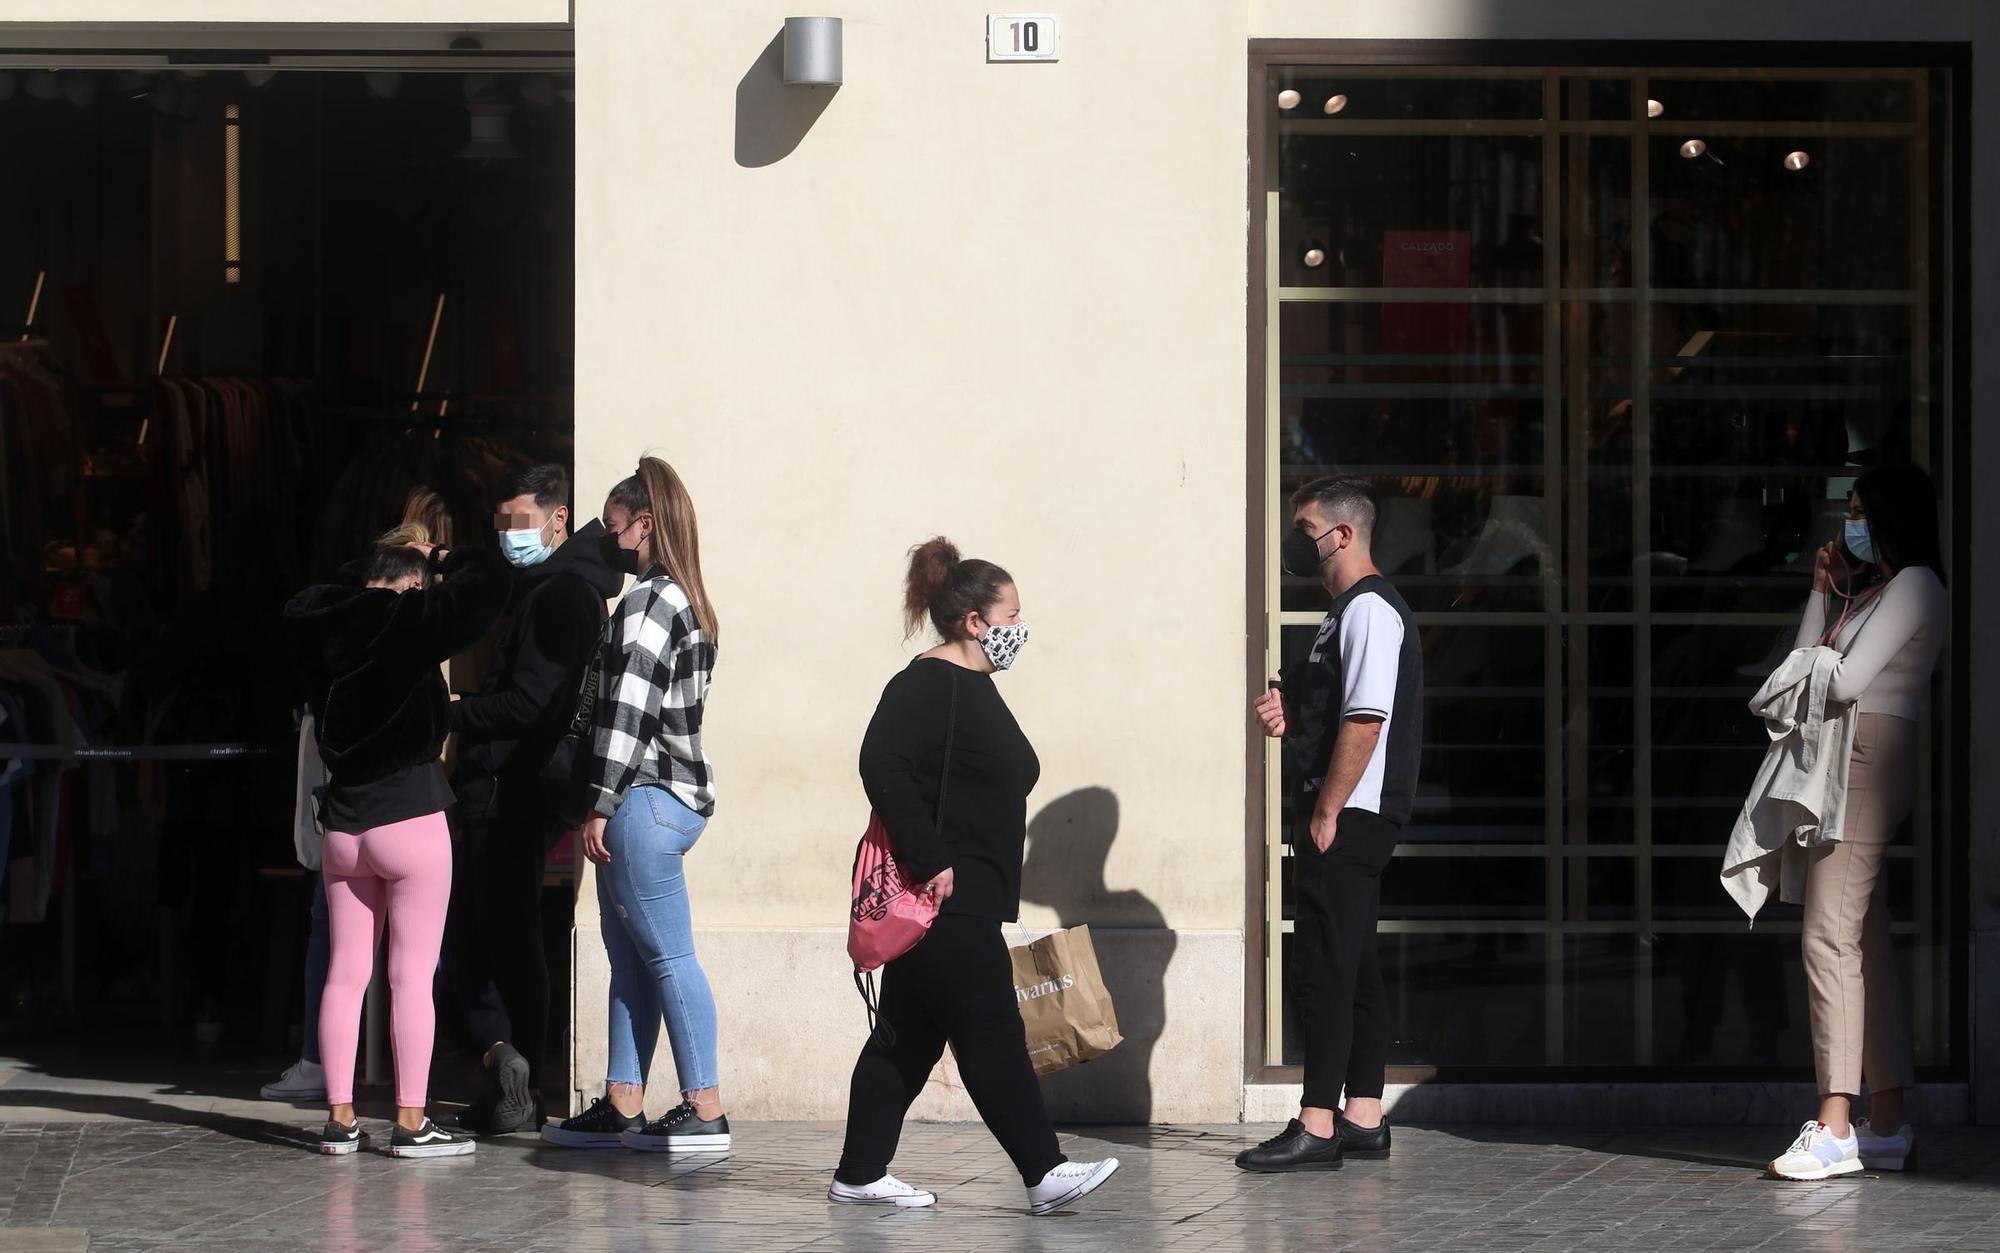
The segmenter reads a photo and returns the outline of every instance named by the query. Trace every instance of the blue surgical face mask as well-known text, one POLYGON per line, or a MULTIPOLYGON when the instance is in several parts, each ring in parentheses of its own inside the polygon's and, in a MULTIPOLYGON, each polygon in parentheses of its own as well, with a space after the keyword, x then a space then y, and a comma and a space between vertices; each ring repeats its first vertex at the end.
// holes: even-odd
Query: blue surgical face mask
POLYGON ((1878 559, 1867 520, 1850 518, 1845 521, 1844 543, 1848 551, 1860 562, 1874 564, 1878 559))
POLYGON ((511 564, 519 568, 526 568, 538 565, 554 554, 554 547, 544 541, 541 528, 510 529, 500 533, 500 546, 505 559, 511 564))

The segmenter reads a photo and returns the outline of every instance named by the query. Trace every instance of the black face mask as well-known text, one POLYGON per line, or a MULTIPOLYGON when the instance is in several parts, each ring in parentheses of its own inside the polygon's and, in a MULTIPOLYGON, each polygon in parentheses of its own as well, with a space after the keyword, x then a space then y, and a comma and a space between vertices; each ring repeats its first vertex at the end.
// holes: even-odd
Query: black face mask
POLYGON ((1324 538, 1332 529, 1318 537, 1314 537, 1295 527, 1286 533, 1281 543, 1280 552, 1281 566, 1284 572, 1295 577, 1316 577, 1325 561, 1319 550, 1319 540, 1324 538))
POLYGON ((636 577, 639 572, 639 553, 637 549, 625 549, 618 543, 620 533, 611 532, 607 530, 601 540, 606 564, 613 570, 636 577))

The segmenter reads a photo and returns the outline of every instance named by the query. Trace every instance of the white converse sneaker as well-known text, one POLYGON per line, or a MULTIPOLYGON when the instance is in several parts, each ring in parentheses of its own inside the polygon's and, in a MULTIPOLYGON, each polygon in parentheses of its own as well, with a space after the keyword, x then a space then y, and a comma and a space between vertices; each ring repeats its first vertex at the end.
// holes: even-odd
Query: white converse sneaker
POLYGON ((1772 1178, 1794 1181, 1809 1182, 1858 1173, 1863 1170, 1858 1141, 1852 1130, 1845 1141, 1834 1137, 1822 1122, 1808 1120, 1787 1152, 1767 1165, 1767 1174, 1772 1178))
POLYGON ((1866 1170, 1900 1171, 1917 1168, 1917 1150, 1916 1137, 1912 1126, 1906 1123, 1900 1126, 1893 1135, 1878 1135, 1868 1119, 1859 1119, 1854 1122, 1854 1132, 1861 1161, 1866 1170))
POLYGON ((301 1104, 325 1101, 326 1096, 325 1077, 321 1064, 301 1059, 285 1071, 279 1079, 259 1089, 261 1098, 267 1101, 301 1104))
POLYGON ((1110 1158, 1100 1162, 1065 1162, 1050 1170, 1040 1182, 1029 1187, 1030 1214, 1039 1216, 1054 1212, 1086 1196, 1110 1178, 1121 1167, 1118 1159, 1110 1158))
POLYGON ((848 1185, 836 1179, 828 1189, 828 1201, 839 1204, 887 1206, 907 1208, 920 1208, 933 1206, 937 1200, 933 1193, 913 1187, 886 1173, 882 1178, 870 1184, 861 1186, 848 1185))

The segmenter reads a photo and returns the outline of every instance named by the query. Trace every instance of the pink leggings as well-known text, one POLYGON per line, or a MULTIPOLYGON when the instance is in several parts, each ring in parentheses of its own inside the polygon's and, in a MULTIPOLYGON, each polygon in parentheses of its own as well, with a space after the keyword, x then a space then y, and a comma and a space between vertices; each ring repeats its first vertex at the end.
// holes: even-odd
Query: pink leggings
POLYGON ((424 1107, 436 1025, 432 990, 445 928, 452 874, 451 840, 445 814, 438 812, 356 833, 325 832, 323 862, 330 927, 331 960, 321 1002, 319 1034, 329 1105, 351 1104, 363 1005, 385 921, 391 923, 387 965, 391 995, 391 1020, 398 1107, 424 1107))

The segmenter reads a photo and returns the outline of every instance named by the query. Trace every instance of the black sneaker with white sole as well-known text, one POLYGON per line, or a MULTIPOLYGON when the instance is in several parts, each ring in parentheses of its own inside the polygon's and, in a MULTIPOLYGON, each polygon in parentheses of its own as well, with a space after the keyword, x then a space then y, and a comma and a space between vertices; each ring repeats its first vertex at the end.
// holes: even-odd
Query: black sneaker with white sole
POLYGON ((684 1103, 654 1122, 623 1134, 621 1140, 625 1147, 639 1151, 696 1154, 725 1154, 730 1151, 731 1137, 727 1116, 709 1120, 701 1119, 690 1103, 684 1103))
POLYGON ((329 1119, 322 1130, 317 1143, 318 1151, 325 1155, 349 1155, 357 1152, 368 1138, 357 1122, 345 1125, 329 1119))
POLYGON ((608 1097, 601 1096, 583 1113, 559 1123, 546 1124, 540 1132, 543 1142, 566 1148, 599 1149, 621 1147, 624 1132, 640 1130, 646 1125, 643 1115, 625 1115, 619 1112, 608 1097))
POLYGON ((470 1137, 444 1130, 427 1118, 414 1133, 396 1124, 392 1133, 389 1151, 391 1157, 416 1159, 450 1157, 468 1155, 475 1151, 475 1143, 470 1137))

